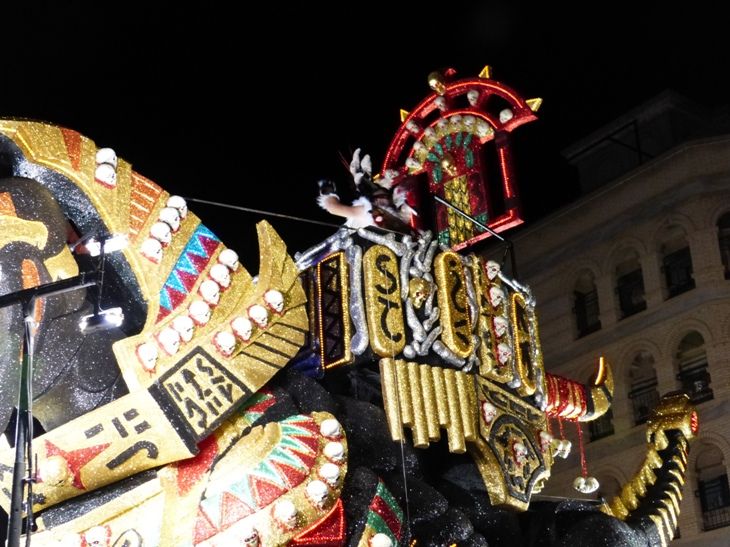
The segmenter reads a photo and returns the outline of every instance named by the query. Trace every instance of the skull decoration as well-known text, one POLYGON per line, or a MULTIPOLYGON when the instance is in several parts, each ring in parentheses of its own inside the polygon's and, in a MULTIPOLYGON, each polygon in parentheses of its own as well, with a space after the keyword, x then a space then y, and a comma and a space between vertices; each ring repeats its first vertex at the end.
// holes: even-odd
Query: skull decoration
POLYGON ((222 288, 225 289, 229 287, 231 282, 230 272, 228 268, 224 264, 218 263, 211 267, 209 274, 212 279, 222 288))
POLYGON ((220 288, 218 284, 213 280, 207 279, 201 283, 198 291, 203 298, 209 305, 213 306, 217 305, 220 299, 220 288))
POLYGON ((528 450, 522 442, 515 440, 512 444, 512 454, 513 460, 516 465, 520 467, 524 466, 528 460, 528 450))
POLYGON ((114 149, 106 147, 98 149, 96 155, 96 165, 107 164, 111 166, 116 171, 118 161, 116 153, 114 149))
POLYGON ((235 271, 239 266, 239 258, 236 252, 231 249, 225 249, 221 251, 218 257, 218 261, 222 264, 228 267, 231 271, 235 271))
POLYGON ((97 165, 95 172, 95 181, 107 187, 112 188, 116 186, 117 180, 117 176, 115 168, 112 165, 105 163, 97 165))
POLYGON ((491 131, 489 124, 484 120, 478 119, 476 123, 476 131, 478 136, 483 138, 489 135, 491 131))
POLYGON ((484 420, 487 425, 491 424, 497 416, 497 409, 491 402, 485 401, 481 404, 482 416, 484 420))
POLYGON ((512 350, 510 346, 506 344, 501 343, 497 345, 498 360, 501 365, 506 365, 510 362, 512 355, 512 350))
POLYGON ((445 111, 447 108, 447 103, 445 98, 441 96, 440 96, 435 99, 434 103, 441 112, 445 111))
POLYGON ((187 215, 188 210, 187 205, 185 199, 180 196, 173 195, 168 198, 167 203, 166 202, 167 207, 171 207, 177 209, 178 212, 181 219, 184 219, 187 215))
POLYGON ((216 334, 214 338, 214 344, 220 353, 226 357, 230 357, 233 353, 235 349, 236 343, 236 338, 231 332, 227 331, 221 331, 216 334))
POLYGON ((554 455, 566 459, 569 455, 572 447, 572 443, 566 439, 553 439, 552 444, 554 451, 554 455))
POLYGON ((344 447, 341 442, 334 441, 330 441, 324 446, 323 453, 330 461, 335 462, 341 462, 344 458, 344 447))
POLYGON ((140 248, 141 254, 154 263, 158 265, 162 258, 162 244, 157 239, 151 238, 147 238, 142 244, 140 248))
POLYGON ((450 124, 454 127, 458 127, 461 123, 462 119, 461 115, 456 114, 452 116, 449 119, 450 124))
POLYGON ((490 260, 486 262, 485 267, 488 279, 492 281, 497 277, 500 272, 501 268, 500 264, 495 261, 490 260))
POLYGON ((54 455, 49 457, 41 463, 38 470, 40 477, 44 483, 50 484, 56 486, 64 486, 70 484, 72 476, 70 469, 69 463, 65 458, 60 455, 54 455))
POLYGON ((342 435, 342 429, 340 424, 337 420, 333 418, 329 418, 322 421, 320 425, 320 431, 321 435, 327 438, 332 439, 339 439, 342 435))
POLYGON ((158 351, 156 345, 146 342, 141 344, 137 347, 136 352, 139 362, 146 371, 154 371, 158 357, 158 351))
POLYGON ((326 483, 332 487, 335 487, 340 476, 340 468, 336 465, 332 463, 325 463, 320 467, 319 471, 319 475, 326 483))
POLYGON ((412 157, 408 157, 405 163, 407 168, 408 168, 412 170, 418 170, 422 167, 421 163, 416 160, 416 159, 412 157))
POLYGON ((509 323, 507 319, 501 316, 494 316, 493 321, 494 332, 497 338, 501 338, 507 333, 508 329, 509 323))
POLYGON ((542 430, 539 433, 539 439, 541 451, 544 453, 548 452, 551 446, 553 440, 553 436, 546 431, 542 430))
POLYGON ((297 510, 293 502, 287 499, 278 501, 275 505, 273 514, 274 518, 279 525, 286 529, 291 529, 296 526, 297 518, 297 510))
POLYGON ((111 537, 111 529, 107 526, 95 526, 86 531, 83 535, 84 545, 90 547, 106 547, 110 545, 111 537))
POLYGON ((504 108, 506 109, 501 110, 499 114, 499 118, 500 122, 504 124, 513 118, 514 114, 512 110, 508 108, 504 108))
POLYGON ((180 215, 177 209, 172 207, 165 207, 160 211, 158 219, 168 224, 173 232, 177 232, 180 227, 180 215))
POLYGON ((467 115, 463 117, 463 121, 464 125, 467 130, 472 130, 475 125, 476 121, 476 117, 469 115, 467 115))
POLYGON ((181 337, 179 333, 174 329, 170 327, 166 327, 157 334, 157 342, 168 355, 175 355, 179 350, 181 337))
POLYGON ((249 341, 251 338, 253 330, 253 326, 251 322, 248 318, 241 316, 237 316, 231 323, 231 327, 236 337, 240 339, 245 342, 249 341))
POLYGON ((278 314, 282 314, 285 306, 283 294, 279 291, 274 289, 268 289, 264 294, 264 299, 268 307, 273 311, 278 314))
POLYGON ((594 492, 598 489, 600 485, 598 481, 595 477, 587 477, 579 476, 574 480, 573 485, 574 489, 582 493, 587 494, 594 492))
POLYGON ((436 138, 436 134, 435 130, 431 127, 427 127, 424 131, 424 138, 432 140, 436 138))
POLYGON ((413 145, 413 149, 418 153, 423 153, 427 151, 428 150, 427 146, 420 141, 415 141, 413 145))
POLYGON ((432 284, 427 280, 423 278, 414 278, 409 281, 409 298, 414 308, 418 309, 422 306, 429 296, 432 290, 432 284))
POLYGON ((265 307, 258 304, 256 304, 249 307, 248 312, 249 318, 259 327, 263 329, 268 326, 268 312, 265 307))
POLYGON ((448 127, 448 119, 444 118, 440 118, 436 123, 436 127, 441 131, 447 131, 448 127))
POLYGON ((188 310, 190 316, 196 325, 200 326, 207 324, 211 316, 211 310, 209 305, 205 302, 201 300, 194 300, 191 304, 188 310))
POLYGON ((166 223, 158 221, 153 224, 150 229, 150 236, 160 242, 162 246, 166 246, 170 243, 172 238, 171 231, 170 227, 166 223))
POLYGON ((370 547, 393 547, 393 542, 387 534, 383 533, 377 533, 370 538, 368 543, 370 547))
POLYGON ((182 315, 175 318, 172 323, 172 328, 177 331, 180 337, 183 342, 188 342, 192 339, 194 332, 194 322, 190 317, 186 315, 182 315))
POLYGON ((479 97, 480 95, 478 90, 472 89, 467 92, 467 99, 469 103, 472 107, 476 107, 478 103, 479 97))
POLYGON ((495 286, 489 287, 489 296, 490 302, 495 308, 500 306, 505 299, 505 295, 504 291, 500 288, 495 286))
POLYGON ((418 124, 413 120, 409 120, 406 124, 406 129, 412 133, 414 134, 418 134, 420 132, 420 128, 418 124))
POLYGON ((258 547, 260 543, 260 540, 258 532, 253 526, 247 525, 245 522, 240 531, 240 536, 242 543, 245 547, 258 547))
POLYGON ((307 498, 317 507, 322 508, 326 503, 328 492, 328 488, 326 484, 319 480, 312 480, 307 484, 306 489, 307 498))

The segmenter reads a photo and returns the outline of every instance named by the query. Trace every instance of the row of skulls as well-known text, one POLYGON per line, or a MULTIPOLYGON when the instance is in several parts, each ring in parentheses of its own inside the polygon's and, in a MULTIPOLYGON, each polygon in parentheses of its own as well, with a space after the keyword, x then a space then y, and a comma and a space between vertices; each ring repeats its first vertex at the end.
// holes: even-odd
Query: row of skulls
POLYGON ((150 228, 149 235, 141 244, 140 251, 143 256, 154 263, 159 264, 163 255, 163 250, 171 243, 173 235, 179 231, 182 220, 187 216, 188 209, 185 199, 180 196, 173 195, 169 197, 164 208, 160 210, 157 221, 150 228))
POLYGON ((117 181, 117 166, 118 162, 116 152, 111 148, 99 148, 95 157, 95 182, 96 182, 108 188, 112 188, 116 187, 117 181))
POLYGON ((488 291, 488 298, 492 308, 496 311, 502 310, 502 314, 495 314, 492 318, 492 329, 496 339, 497 359, 500 365, 504 366, 508 365, 512 357, 512 348, 509 342, 509 337, 508 333, 509 325, 509 321, 506 316, 506 306, 502 306, 506 301, 506 296, 504 290, 495 283, 501 270, 500 266, 496 261, 488 260, 485 265, 485 271, 490 284, 488 291))

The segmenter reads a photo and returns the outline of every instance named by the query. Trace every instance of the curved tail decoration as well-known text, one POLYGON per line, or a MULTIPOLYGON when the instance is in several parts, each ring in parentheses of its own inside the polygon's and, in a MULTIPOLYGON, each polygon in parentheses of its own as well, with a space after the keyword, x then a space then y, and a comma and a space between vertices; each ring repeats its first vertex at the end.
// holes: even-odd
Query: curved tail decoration
POLYGON ((550 373, 546 373, 547 393, 547 401, 546 414, 550 417, 586 422, 594 420, 604 415, 609 409, 613 399, 614 383, 611 367, 605 359, 601 357, 595 374, 589 384, 585 385, 550 373))
POLYGON ((646 458, 637 473, 623 487, 619 495, 603 505, 601 509, 604 513, 618 518, 647 535, 652 545, 665 547, 676 534, 688 459, 689 440, 696 436, 699 427, 697 413, 686 394, 665 394, 648 422, 647 437, 648 444, 646 458))

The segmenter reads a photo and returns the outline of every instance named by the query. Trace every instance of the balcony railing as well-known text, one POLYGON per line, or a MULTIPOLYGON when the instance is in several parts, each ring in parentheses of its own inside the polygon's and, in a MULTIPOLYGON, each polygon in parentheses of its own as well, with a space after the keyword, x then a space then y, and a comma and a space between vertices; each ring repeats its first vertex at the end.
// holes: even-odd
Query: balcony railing
POLYGON ((712 530, 730 525, 730 507, 722 507, 720 508, 703 512, 703 529, 706 531, 712 530))

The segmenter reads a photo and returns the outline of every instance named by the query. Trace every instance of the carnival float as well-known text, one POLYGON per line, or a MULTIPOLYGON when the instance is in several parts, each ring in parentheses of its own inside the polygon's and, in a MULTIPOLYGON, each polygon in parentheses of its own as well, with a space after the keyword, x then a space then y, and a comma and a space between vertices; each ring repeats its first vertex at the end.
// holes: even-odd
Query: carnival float
POLYGON ((548 373, 541 352, 535 298, 507 267, 473 252, 474 245, 522 222, 511 154, 511 132, 535 120, 541 99, 527 99, 493 78, 487 66, 478 77, 459 78, 452 69, 429 76, 430 93, 402 117, 379 171, 359 149, 349 163, 356 199, 341 201, 335 182, 320 181, 317 202, 346 221, 340 229, 311 249, 292 253, 267 221, 257 224, 260 266, 252 275, 236 255, 189 210, 185 199, 167 192, 115 154, 73 130, 39 122, 0 119, 0 375, 0 424, 16 441, 0 452, 0 504, 9 515, 9 546, 27 539, 37 546, 342 546, 383 547, 399 545, 668 545, 676 531, 690 439, 697 433, 697 416, 684 394, 665 395, 648 424, 645 462, 616 498, 596 504, 585 503, 599 485, 586 473, 574 483, 584 500, 530 503, 571 448, 553 424, 594 420, 610 408, 614 381, 609 363, 585 363, 596 372, 588 385, 548 373))

